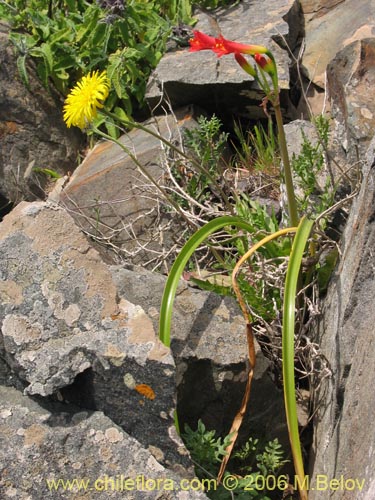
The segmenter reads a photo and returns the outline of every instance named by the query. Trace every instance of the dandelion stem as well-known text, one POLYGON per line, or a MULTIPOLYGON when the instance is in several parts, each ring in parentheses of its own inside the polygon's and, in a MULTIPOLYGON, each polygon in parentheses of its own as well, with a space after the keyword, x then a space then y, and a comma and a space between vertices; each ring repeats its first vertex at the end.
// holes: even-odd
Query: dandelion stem
POLYGON ((104 109, 101 112, 101 113, 119 122, 128 127, 132 128, 136 128, 143 131, 160 140, 168 147, 172 150, 186 159, 193 163, 195 167, 205 175, 217 189, 224 202, 225 206, 229 213, 233 214, 233 208, 227 196, 221 187, 208 170, 201 165, 197 162, 187 155, 172 143, 153 130, 149 127, 145 126, 140 123, 129 120, 124 119, 104 109))
POLYGON ((93 127, 93 131, 100 136, 111 141, 120 147, 132 160, 136 164, 138 168, 141 172, 154 186, 162 195, 166 201, 171 204, 174 208, 185 220, 191 226, 191 222, 181 210, 181 209, 177 202, 170 197, 167 193, 155 180, 147 171, 143 166, 138 160, 124 144, 103 132, 95 127, 93 127))

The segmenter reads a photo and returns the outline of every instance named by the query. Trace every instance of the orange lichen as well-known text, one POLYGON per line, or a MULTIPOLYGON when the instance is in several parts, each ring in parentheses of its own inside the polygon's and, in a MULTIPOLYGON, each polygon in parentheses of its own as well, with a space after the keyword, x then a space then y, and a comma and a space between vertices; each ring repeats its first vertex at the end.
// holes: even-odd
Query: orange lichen
POLYGON ((154 400, 156 396, 155 393, 151 387, 146 384, 140 384, 135 386, 135 390, 142 395, 151 400, 154 400))

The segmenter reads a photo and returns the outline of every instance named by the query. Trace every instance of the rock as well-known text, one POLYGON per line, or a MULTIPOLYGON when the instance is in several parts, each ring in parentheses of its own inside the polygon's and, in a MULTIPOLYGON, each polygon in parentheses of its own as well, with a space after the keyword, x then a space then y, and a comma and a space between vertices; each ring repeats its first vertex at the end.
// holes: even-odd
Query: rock
POLYGON ((170 352, 157 338, 151 321, 142 308, 124 299, 118 299, 116 287, 109 270, 67 213, 61 209, 43 202, 21 202, 0 224, 0 245, 2 257, 0 264, 0 314, 1 322, 0 355, 12 370, 26 385, 25 394, 43 396, 58 395, 87 409, 103 411, 143 444, 153 446, 161 451, 164 464, 187 464, 186 451, 179 440, 170 437, 174 429, 173 415, 175 388, 174 380, 175 366, 170 352))
MULTIPOLYGON (((181 280, 174 305, 171 338, 171 348, 176 364, 176 378, 178 397, 178 414, 181 427, 186 423, 192 428, 196 427, 197 420, 201 418, 209 429, 216 429, 220 435, 228 432, 234 416, 238 410, 244 391, 248 368, 247 363, 247 350, 244 320, 235 299, 228 297, 224 297, 189 286, 188 282, 181 280)), ((264 356, 256 342, 257 360, 249 407, 243 426, 243 433, 248 439, 249 429, 252 436, 266 435, 278 438, 287 445, 287 433, 283 405, 283 395, 275 386, 269 375, 270 363, 264 356)), ((127 269, 121 266, 111 266, 112 275, 120 294, 127 297, 133 303, 140 304, 152 320, 156 331, 158 327, 160 304, 166 278, 138 267, 127 269)))
MULTIPOLYGON (((372 397, 375 373, 374 344, 374 329, 375 317, 373 303, 375 291, 374 253, 375 239, 375 137, 368 151, 367 162, 363 172, 363 181, 358 198, 354 201, 343 238, 342 258, 329 287, 316 340, 327 358, 332 372, 332 377, 322 381, 315 401, 316 407, 311 467, 311 483, 314 488, 318 474, 329 479, 338 479, 342 476, 345 480, 364 481, 362 491, 357 486, 351 491, 341 488, 335 492, 334 496, 336 500, 353 498, 371 500, 375 494, 374 472, 375 464, 375 423, 374 419, 375 403, 372 397)), ((310 500, 318 500, 327 498, 327 491, 319 491, 315 488, 309 495, 310 500)))
MULTIPOLYGON (((61 205, 67 208, 77 223, 99 243, 98 249, 105 258, 114 261, 118 257, 134 264, 155 265, 154 260, 164 252, 168 253, 174 242, 173 228, 169 230, 164 229, 171 225, 172 214, 169 206, 167 211, 161 194, 140 171, 132 158, 117 145, 109 141, 97 144, 74 173, 69 182, 64 188, 58 198, 61 205)), ((160 180, 165 173, 162 144, 160 140, 139 129, 134 129, 128 134, 124 135, 119 139, 136 157, 142 166, 157 183, 163 184, 160 180)), ((193 118, 191 109, 185 108, 173 114, 149 120, 143 124, 178 145, 184 129, 193 127, 196 123, 193 118)), ((181 226, 176 230, 181 234, 181 226)))
POLYGON ((342 2, 342 0, 300 0, 301 5, 304 13, 304 15, 314 18, 320 17, 324 15, 327 11, 327 10, 331 9, 342 2))
POLYGON ((373 0, 344 0, 300 0, 305 20, 305 41, 306 47, 303 55, 302 62, 307 78, 321 88, 325 89, 325 72, 328 65, 342 49, 355 41, 375 36, 375 21, 373 16, 374 8, 373 0))
MULTIPOLYGON (((189 423, 193 428, 201 417, 208 427, 226 433, 239 406, 245 386, 247 371, 247 352, 243 319, 234 300, 198 290, 181 282, 175 306, 172 352, 177 361, 177 373, 170 351, 154 336, 165 278, 140 268, 131 271, 118 266, 109 267, 104 264, 70 217, 63 209, 46 202, 22 202, 0 223, 0 249, 4 257, 0 263, 0 316, 1 320, 0 359, 5 361, 0 370, 0 380, 8 385, 24 386, 24 394, 47 400, 53 398, 78 406, 85 411, 102 411, 143 446, 148 447, 162 465, 185 474, 190 471, 190 462, 185 448, 175 432, 173 417, 176 374, 178 390, 178 411, 181 424, 189 423)), ((256 373, 252 389, 251 408, 243 426, 245 435, 250 421, 252 435, 278 436, 282 442, 286 442, 286 430, 281 392, 275 388, 268 374, 269 365, 258 348, 256 373)))
POLYGON ((311 121, 301 120, 295 120, 289 123, 284 125, 284 127, 287 143, 288 151, 290 158, 297 157, 302 153, 302 148, 304 137, 313 145, 316 145, 318 141, 318 136, 314 125, 311 121))
MULTIPOLYGON (((264 118, 263 110, 259 106, 264 94, 251 77, 240 68, 232 55, 218 58, 211 51, 191 52, 186 49, 166 53, 163 57, 150 79, 146 98, 153 109, 166 96, 174 109, 192 103, 200 105, 211 113, 215 113, 226 122, 234 116, 255 120, 264 118)), ((301 24, 299 2, 292 0, 269 0, 265 9, 263 0, 245 0, 236 6, 216 11, 218 27, 225 38, 244 43, 266 45, 273 53, 277 63, 281 89, 289 89, 289 58, 282 36, 293 50, 295 46, 301 24)), ((205 14, 199 14, 197 23, 193 28, 214 36, 218 36, 217 26, 212 17, 205 14)), ((283 92, 281 98, 285 105, 286 92, 283 92)))
MULTIPOLYGON (((319 136, 315 125, 311 121, 303 120, 295 120, 283 126, 284 127, 289 155, 291 161, 298 158, 303 152, 303 147, 305 140, 314 148, 318 147, 319 141, 319 136)), ((326 166, 323 166, 322 170, 318 173, 316 164, 310 166, 315 170, 316 176, 316 188, 323 191, 325 187, 328 174, 326 166)), ((304 193, 299 185, 300 181, 297 175, 295 175, 295 183, 297 190, 296 194, 303 199, 304 193)), ((322 147, 321 152, 323 157, 326 155, 322 147)))
POLYGON ((62 119, 62 97, 51 88, 48 92, 42 85, 31 62, 28 65, 30 88, 26 88, 20 78, 17 67, 17 56, 13 45, 8 40, 8 33, 0 30, 0 185, 0 192, 4 199, 16 204, 23 199, 31 200, 45 195, 44 189, 48 178, 42 174, 36 174, 31 170, 35 167, 52 169, 62 175, 68 171, 74 170, 79 149, 83 146, 84 136, 76 129, 68 130, 62 119))
POLYGON ((50 404, 45 408, 13 388, 0 386, 0 424, 2 440, 0 455, 0 493, 2 498, 15 498, 22 500, 34 498, 63 499, 79 498, 88 500, 94 497, 100 499, 129 499, 140 500, 144 498, 186 500, 190 498, 200 500, 207 498, 203 493, 191 489, 187 492, 181 489, 181 485, 188 485, 191 477, 179 476, 161 465, 148 450, 142 447, 138 441, 126 433, 101 412, 80 411, 69 406, 50 404))
MULTIPOLYGON (((315 124, 310 121, 304 120, 295 120, 283 126, 284 127, 291 166, 295 194, 299 204, 305 207, 304 210, 310 213, 319 213, 324 210, 323 194, 333 190, 333 186, 332 177, 337 176, 336 182, 339 177, 340 172, 336 173, 335 169, 328 164, 326 152, 320 142, 319 135, 315 124)), ((281 184, 281 205, 285 207, 282 213, 282 224, 286 226, 289 222, 286 216, 288 204, 286 187, 284 183, 281 184)), ((336 188, 339 184, 337 181, 336 188)))
POLYGON ((372 138, 375 127, 375 104, 372 94, 372 90, 375 85, 375 37, 354 42, 341 50, 327 68, 327 80, 333 116, 336 123, 335 137, 337 142, 341 144, 348 156, 356 161, 364 155, 372 138))

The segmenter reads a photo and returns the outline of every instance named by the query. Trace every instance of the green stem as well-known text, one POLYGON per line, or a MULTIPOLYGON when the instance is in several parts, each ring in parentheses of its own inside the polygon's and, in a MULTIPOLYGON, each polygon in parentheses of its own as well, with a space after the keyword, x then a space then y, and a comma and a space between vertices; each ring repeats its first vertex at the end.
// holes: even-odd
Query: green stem
POLYGON ((161 141, 168 147, 175 152, 192 163, 197 169, 207 177, 216 188, 225 204, 227 210, 232 214, 234 213, 232 205, 223 190, 219 184, 214 178, 209 171, 182 151, 172 143, 153 130, 137 122, 134 122, 130 120, 126 120, 104 109, 101 112, 101 113, 119 122, 128 127, 133 128, 133 127, 143 131, 147 133, 161 141))
POLYGON ((143 166, 127 147, 118 140, 112 137, 95 127, 92 128, 94 132, 102 137, 111 141, 120 147, 132 160, 136 165, 141 172, 154 186, 162 195, 167 202, 180 214, 189 225, 193 225, 191 222, 181 210, 181 209, 177 202, 170 197, 167 193, 155 180, 147 171, 143 166))
POLYGON ((297 226, 299 221, 297 206, 293 183, 291 167, 289 157, 286 140, 282 117, 280 103, 277 96, 277 102, 272 102, 275 112, 276 119, 278 130, 278 134, 280 150, 284 168, 285 183, 286 187, 288 205, 289 215, 290 221, 292 226, 297 226))

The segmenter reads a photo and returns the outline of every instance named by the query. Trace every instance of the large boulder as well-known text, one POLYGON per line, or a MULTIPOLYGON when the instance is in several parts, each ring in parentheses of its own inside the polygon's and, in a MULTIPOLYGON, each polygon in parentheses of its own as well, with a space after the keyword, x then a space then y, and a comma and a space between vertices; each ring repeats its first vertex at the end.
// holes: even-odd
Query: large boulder
POLYGON ((43 87, 37 75, 35 67, 31 61, 27 64, 29 75, 29 89, 22 83, 17 67, 17 56, 14 45, 8 41, 8 28, 0 23, 0 183, 1 209, 5 200, 15 204, 24 199, 33 199, 45 196, 44 190, 47 179, 44 175, 38 175, 33 172, 34 167, 54 170, 62 175, 75 168, 78 153, 84 142, 84 137, 78 129, 68 129, 63 121, 62 114, 63 98, 52 87, 48 90, 43 87))
POLYGON ((305 20, 305 49, 302 62, 307 77, 315 84, 324 89, 325 85, 325 73, 327 66, 343 48, 355 41, 375 36, 374 4, 372 0, 344 0, 300 0, 305 20))
POLYGON ((180 476, 162 466, 148 450, 142 447, 138 441, 126 433, 101 412, 83 411, 71 406, 51 403, 42 405, 13 388, 0 386, 0 422, 1 436, 0 463, 0 498, 15 498, 19 500, 36 499, 76 499, 87 500, 92 498, 105 499, 127 499, 140 500, 145 499, 185 500, 189 498, 199 500, 207 498, 203 492, 196 491, 197 481, 188 476, 180 476), (193 481, 189 489, 189 480, 193 481))
POLYGON ((373 98, 372 91, 375 85, 375 37, 353 42, 340 51, 327 68, 327 81, 333 117, 336 123, 335 138, 351 159, 357 161, 364 156, 374 133, 375 125, 375 102, 373 98))
POLYGON ((316 394, 316 407, 311 466, 311 485, 314 489, 308 497, 312 500, 323 500, 334 493, 329 487, 331 479, 343 480, 342 486, 334 491, 335 500, 356 498, 369 500, 375 498, 375 484, 373 471, 375 467, 375 431, 373 387, 375 374, 374 335, 375 314, 373 305, 375 294, 374 249, 375 245, 375 138, 368 151, 366 166, 363 171, 363 182, 360 193, 353 205, 343 238, 342 258, 328 291, 324 306, 323 314, 316 340, 317 340, 330 365, 332 376, 322 381, 320 390, 316 394))
MULTIPOLYGON (((242 397, 248 372, 245 324, 237 305, 233 299, 198 290, 182 280, 176 298, 171 351, 161 344, 156 335, 161 297, 166 278, 141 268, 131 270, 118 266, 107 266, 76 225, 68 213, 50 202, 22 202, 0 223, 0 247, 3 257, 0 263, 1 284, 0 289, 0 382, 23 389, 25 394, 46 400, 55 398, 88 411, 101 410, 130 435, 152 451, 162 465, 179 470, 189 470, 190 462, 185 448, 176 434, 173 417, 176 387, 180 422, 194 427, 201 417, 208 427, 227 434, 242 397)), ((287 438, 281 391, 276 388, 269 376, 270 365, 258 347, 256 371, 253 384, 250 410, 247 417, 253 436, 267 435, 277 437, 286 444, 287 438)), ((242 427, 247 434, 248 424, 242 427)))
MULTIPOLYGON (((179 285, 174 303, 171 333, 171 350, 176 364, 177 406, 181 427, 186 423, 195 428, 198 418, 202 419, 208 428, 214 428, 223 436, 229 431, 233 418, 238 410, 245 388, 248 369, 248 353, 246 340, 245 323, 238 305, 232 297, 221 297, 214 293, 200 290, 189 285, 188 281, 182 280, 179 285)), ((249 428, 252 436, 261 436, 266 435, 270 438, 277 437, 288 447, 288 442, 282 391, 276 387, 271 378, 272 364, 265 357, 256 342, 256 365, 248 412, 245 418, 241 435, 248 438, 249 428)), ((161 297, 166 281, 165 277, 138 267, 128 269, 122 266, 111 266, 112 275, 120 294, 127 297, 133 303, 140 304, 151 319, 156 330, 158 326, 161 297)))
POLYGON ((0 359, 4 359, 16 376, 24 382, 26 394, 46 397, 58 395, 68 401, 73 401, 85 408, 102 410, 142 443, 159 449, 165 464, 186 463, 186 452, 179 441, 171 438, 174 427, 173 415, 175 390, 174 378, 175 366, 170 352, 157 338, 151 321, 141 307, 117 296, 117 290, 109 270, 67 213, 62 209, 40 202, 21 202, 0 224, 0 244, 2 257, 0 265, 1 282, 0 289, 0 359))
POLYGON ((337 55, 341 50, 354 41, 361 40, 375 35, 375 26, 373 18, 373 0, 365 0, 358 2, 354 0, 299 0, 303 14, 303 34, 302 45, 295 57, 299 59, 299 71, 297 76, 304 89, 305 98, 300 100, 297 111, 304 116, 310 116, 311 112, 315 115, 329 111, 329 106, 326 70, 328 65, 337 55))

